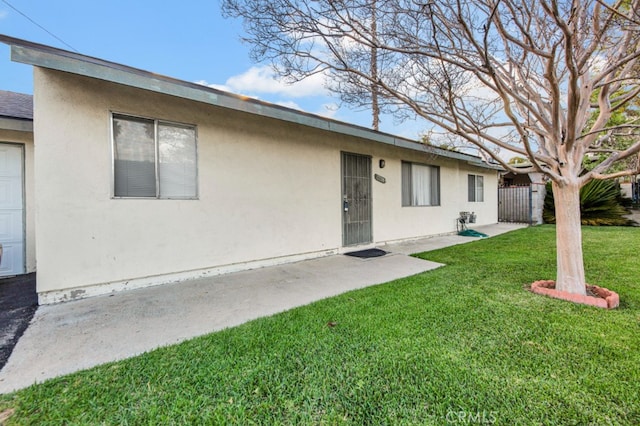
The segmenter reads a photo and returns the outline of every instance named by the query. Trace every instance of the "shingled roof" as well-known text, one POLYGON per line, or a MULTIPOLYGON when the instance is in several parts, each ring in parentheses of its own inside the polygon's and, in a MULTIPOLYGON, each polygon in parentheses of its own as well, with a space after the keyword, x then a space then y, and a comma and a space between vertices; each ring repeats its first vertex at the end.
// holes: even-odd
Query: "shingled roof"
POLYGON ((33 99, 32 95, 0 90, 0 117, 21 119, 28 120, 33 120, 33 99))

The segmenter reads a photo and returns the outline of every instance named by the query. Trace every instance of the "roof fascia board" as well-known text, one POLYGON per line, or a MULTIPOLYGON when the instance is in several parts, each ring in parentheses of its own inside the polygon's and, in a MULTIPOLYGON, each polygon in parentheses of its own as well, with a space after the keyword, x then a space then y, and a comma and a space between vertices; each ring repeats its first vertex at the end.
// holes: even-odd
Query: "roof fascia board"
POLYGON ((494 167, 484 162, 481 158, 466 154, 450 151, 358 126, 271 104, 251 98, 223 92, 206 86, 188 82, 103 60, 6 36, 0 35, 0 41, 11 46, 11 57, 12 61, 94 78, 141 89, 174 96, 239 111, 351 136, 441 157, 464 161, 475 166, 493 169, 494 167))
POLYGON ((466 163, 472 166, 495 170, 498 171, 505 171, 504 167, 503 167, 499 164, 495 164, 487 163, 483 162, 480 164, 476 162, 471 162, 469 161, 466 163))
POLYGON ((0 117, 0 129, 5 130, 9 130, 25 132, 33 132, 33 121, 25 119, 17 119, 4 117, 0 117))

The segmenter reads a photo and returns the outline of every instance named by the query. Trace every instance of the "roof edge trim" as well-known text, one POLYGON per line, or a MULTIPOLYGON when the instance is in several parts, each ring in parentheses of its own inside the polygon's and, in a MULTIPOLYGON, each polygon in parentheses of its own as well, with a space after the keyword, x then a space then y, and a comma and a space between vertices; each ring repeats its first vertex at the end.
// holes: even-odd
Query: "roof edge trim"
POLYGON ((29 119, 24 119, 4 117, 0 117, 0 129, 4 130, 8 130, 33 133, 33 121, 29 119))
POLYGON ((48 46, 11 37, 0 34, 0 41, 11 46, 11 57, 12 61, 98 79, 141 89, 174 96, 239 111, 337 133, 356 137, 441 157, 464 161, 475 166, 492 169, 496 168, 486 163, 479 157, 467 154, 450 151, 356 125, 350 124, 254 99, 218 90, 210 87, 165 76, 120 64, 48 46))

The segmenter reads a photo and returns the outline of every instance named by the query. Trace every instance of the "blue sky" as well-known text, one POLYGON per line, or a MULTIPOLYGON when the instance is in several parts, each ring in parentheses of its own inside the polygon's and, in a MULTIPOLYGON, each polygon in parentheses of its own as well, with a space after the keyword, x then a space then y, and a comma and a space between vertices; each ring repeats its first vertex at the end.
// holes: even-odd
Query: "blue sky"
MULTIPOLYGON (((253 63, 249 57, 249 46, 239 41, 244 31, 239 20, 225 19, 221 16, 220 0, 187 0, 179 2, 116 0, 104 1, 82 0, 0 0, 0 33, 10 36, 69 50, 75 49, 80 53, 188 81, 208 84, 221 89, 344 121, 369 127, 371 120, 368 111, 357 112, 342 106, 324 90, 322 80, 317 78, 291 86, 275 81, 267 65, 253 63), (44 30, 16 11, 12 6, 46 29, 44 30)), ((32 94, 32 72, 29 66, 10 62, 9 46, 0 43, 0 89, 32 94)), ((428 125, 423 121, 397 123, 390 117, 382 117, 381 131, 415 139, 428 125)))

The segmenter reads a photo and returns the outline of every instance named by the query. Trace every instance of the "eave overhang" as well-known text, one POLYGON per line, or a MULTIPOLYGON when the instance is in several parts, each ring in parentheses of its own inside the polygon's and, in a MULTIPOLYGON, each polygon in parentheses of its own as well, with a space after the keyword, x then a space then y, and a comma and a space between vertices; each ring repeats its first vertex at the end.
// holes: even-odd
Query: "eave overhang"
POLYGON ((163 94, 169 95, 256 115, 368 140, 382 144, 394 146, 440 157, 462 161, 472 166, 495 170, 503 170, 500 166, 486 163, 479 157, 443 149, 413 141, 408 139, 296 110, 254 99, 218 90, 210 87, 169 77, 108 61, 7 36, 0 34, 0 41, 10 46, 12 61, 93 78, 163 94))

